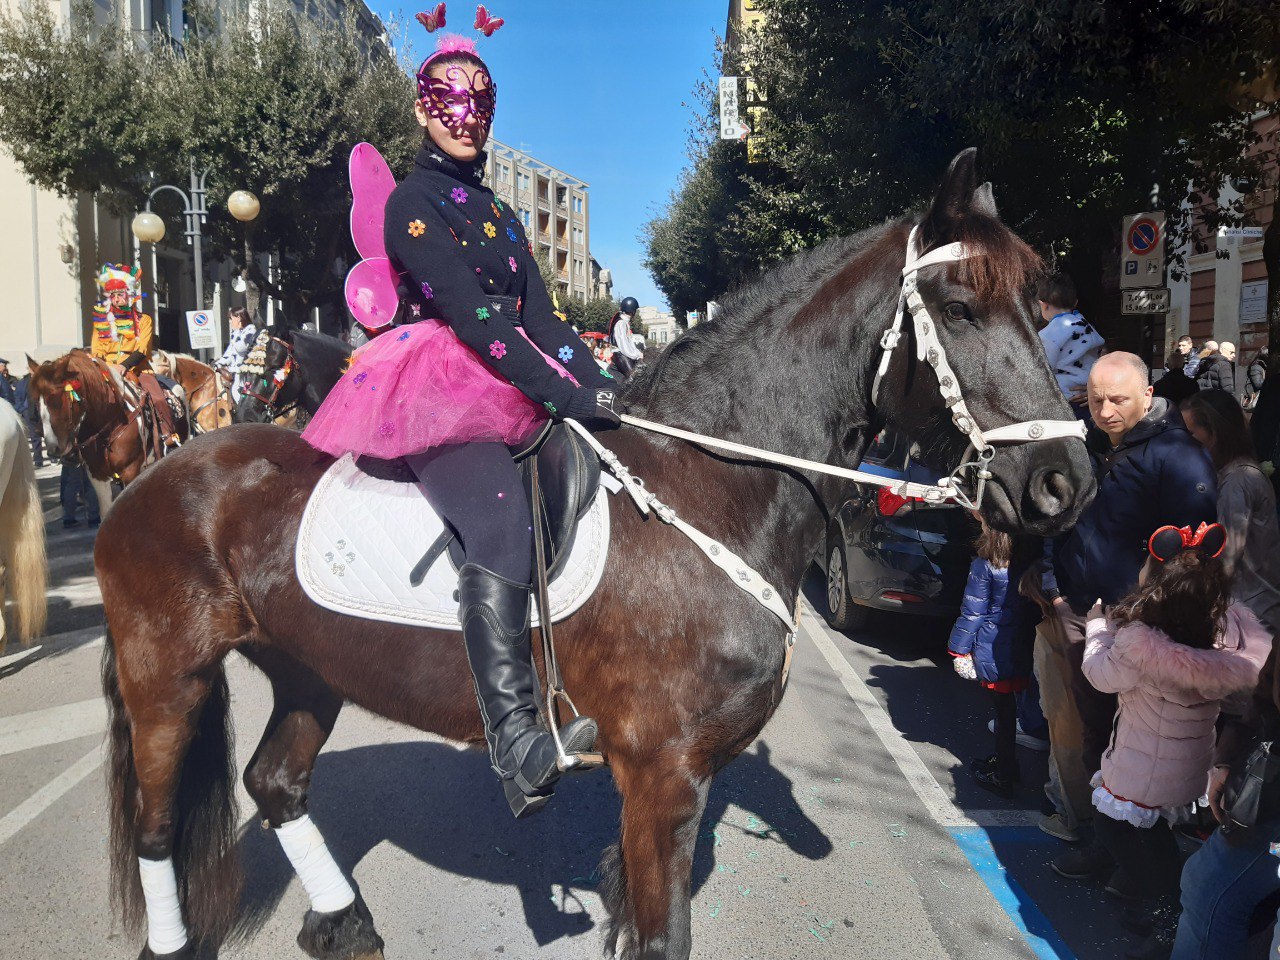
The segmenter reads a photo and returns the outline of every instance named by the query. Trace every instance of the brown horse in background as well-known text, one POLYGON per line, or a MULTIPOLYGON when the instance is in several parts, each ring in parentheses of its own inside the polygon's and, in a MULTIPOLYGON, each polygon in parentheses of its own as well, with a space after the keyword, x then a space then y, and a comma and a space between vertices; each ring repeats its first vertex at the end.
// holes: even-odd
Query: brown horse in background
POLYGON ((196 434, 209 432, 233 423, 232 413, 234 406, 228 385, 212 367, 187 354, 175 354, 156 349, 151 356, 152 369, 158 374, 171 377, 183 388, 192 432, 196 434))
MULTIPOLYGON (((299 520, 312 489, 332 462, 292 433, 269 425, 243 424, 196 439, 126 490, 106 520, 94 554, 110 633, 104 656, 104 690, 110 704, 113 893, 134 929, 144 913, 137 860, 173 862, 188 945, 166 957, 194 958, 198 943, 216 943, 235 923, 239 887, 225 657, 238 652, 260 668, 271 682, 276 706, 243 778, 264 823, 277 828, 305 816, 312 769, 346 701, 448 739, 483 745, 483 731, 460 634, 363 620, 323 610, 304 595, 293 566, 299 520)), ((691 951, 690 881, 694 845, 713 776, 754 741, 782 698, 787 626, 741 591, 673 528, 643 518, 621 497, 614 502, 608 563, 596 595, 556 630, 560 666, 578 707, 599 722, 599 741, 622 799, 621 837, 605 854, 602 893, 611 918, 608 950, 628 960, 687 960, 691 951)), ((933 371, 906 348, 895 351, 873 407, 870 391, 882 334, 894 317, 912 217, 801 254, 726 301, 717 319, 688 332, 626 388, 633 410, 653 420, 818 461, 856 466, 869 439, 888 423, 916 441, 925 464, 945 474, 960 463, 968 445, 943 405, 933 371)), ((987 429, 1034 419, 1071 419, 1036 336, 1027 289, 1039 261, 997 218, 989 187, 976 184, 972 150, 955 160, 919 231, 927 249, 959 241, 982 251, 973 260, 921 270, 919 288, 973 416, 987 429)), ((794 599, 844 483, 721 455, 625 427, 601 438, 677 512, 740 556, 787 597, 794 599)), ((1083 442, 1057 439, 999 450, 982 512, 999 528, 1048 535, 1068 527, 1091 498, 1094 485, 1083 442)), ((308 911, 298 943, 318 960, 380 957, 382 943, 366 905, 360 899, 335 912, 308 911)))

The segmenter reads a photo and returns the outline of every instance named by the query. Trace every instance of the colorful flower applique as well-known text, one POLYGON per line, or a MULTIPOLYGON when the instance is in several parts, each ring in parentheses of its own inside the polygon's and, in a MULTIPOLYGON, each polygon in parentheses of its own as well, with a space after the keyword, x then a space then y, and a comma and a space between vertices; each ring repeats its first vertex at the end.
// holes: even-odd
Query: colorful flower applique
POLYGON ((501 218, 501 213, 500 209, 495 201, 491 203, 491 209, 495 218, 501 218))
POLYGON ((574 357, 574 352, 572 348, 566 345, 561 347, 558 352, 558 358, 562 363, 566 363, 574 357))
POLYGON ((486 307, 480 307, 476 309, 477 320, 484 322, 490 319, 490 310, 486 307))
POLYGON ((466 203, 468 199, 468 193, 461 187, 454 187, 451 193, 452 200, 457 204, 462 205, 466 203))
POLYGON ((483 229, 487 237, 491 239, 495 237, 497 233, 496 227, 490 222, 484 222, 483 229))
POLYGON ((506 345, 498 339, 489 345, 490 355, 496 359, 502 359, 505 355, 507 351, 506 345))
POLYGON ((517 272, 518 266, 516 259, 513 257, 509 257, 508 260, 509 265, 512 272, 517 272))
POLYGON ((601 375, 611 380, 615 379, 612 373, 606 370, 602 369, 600 371, 601 375))
POLYGON ((367 372, 361 371, 363 372, 358 373, 353 377, 352 382, 354 385, 359 386, 364 383, 368 376, 367 372))
POLYGON ((410 331, 406 330, 397 338, 399 342, 407 341, 410 337, 410 331))
POLYGON ((505 210, 504 204, 499 200, 495 200, 496 207, 499 212, 498 215, 501 216, 501 211, 505 210))
POLYGON ((519 241, 518 237, 514 229, 508 226, 507 231, 507 235, 511 242, 518 243, 519 241))
POLYGON ((557 413, 557 409, 555 405, 549 402, 544 402, 543 406, 553 415, 557 413))
POLYGON ((411 236, 416 238, 421 236, 425 233, 426 225, 420 219, 415 219, 408 224, 408 232, 411 236))
POLYGON ((389 421, 385 421, 378 427, 378 432, 381 437, 391 437, 395 432, 395 426, 393 422, 389 421))
POLYGON ((533 246, 531 241, 527 241, 527 248, 530 255, 531 256, 535 255, 534 254, 533 246))
POLYGON ((417 303, 411 303, 410 306, 411 313, 413 317, 421 317, 421 306, 417 303))
POLYGON ((434 293, 429 283, 424 281, 421 285, 422 292, 425 299, 430 300, 434 298, 434 293))

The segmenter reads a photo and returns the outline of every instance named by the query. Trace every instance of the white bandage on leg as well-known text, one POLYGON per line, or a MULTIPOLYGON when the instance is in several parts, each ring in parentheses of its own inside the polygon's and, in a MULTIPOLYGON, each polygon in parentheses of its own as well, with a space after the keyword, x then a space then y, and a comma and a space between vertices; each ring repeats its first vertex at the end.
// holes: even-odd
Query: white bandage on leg
POLYGON ((139 858, 139 866, 146 907, 148 930, 148 945, 153 953, 160 955, 176 952, 187 944, 188 938, 179 905, 176 877, 172 860, 168 858, 159 861, 139 858))
POLYGON ((313 911, 325 913, 335 912, 351 905, 355 900, 355 893, 329 852, 320 832, 308 815, 284 824, 275 830, 286 855, 292 864, 310 898, 313 911))

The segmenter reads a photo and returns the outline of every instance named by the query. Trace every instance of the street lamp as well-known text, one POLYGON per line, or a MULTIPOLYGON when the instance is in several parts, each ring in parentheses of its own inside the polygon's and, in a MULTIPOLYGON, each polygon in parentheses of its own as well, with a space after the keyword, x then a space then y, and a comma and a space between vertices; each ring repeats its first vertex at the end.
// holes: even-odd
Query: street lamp
MULTIPOLYGON (((185 235, 192 248, 197 309, 204 309, 202 241, 202 226, 208 211, 206 203, 206 179, 209 167, 197 174, 193 159, 189 161, 190 175, 189 190, 184 192, 181 188, 165 184, 154 188, 149 195, 144 211, 135 216, 130 228, 138 241, 156 243, 165 237, 165 226, 163 220, 151 210, 152 202, 157 194, 167 190, 176 193, 183 201, 186 226, 185 235)), ((253 220, 258 214, 260 207, 258 199, 249 191, 237 190, 228 197, 228 207, 235 219, 245 222, 253 220)))

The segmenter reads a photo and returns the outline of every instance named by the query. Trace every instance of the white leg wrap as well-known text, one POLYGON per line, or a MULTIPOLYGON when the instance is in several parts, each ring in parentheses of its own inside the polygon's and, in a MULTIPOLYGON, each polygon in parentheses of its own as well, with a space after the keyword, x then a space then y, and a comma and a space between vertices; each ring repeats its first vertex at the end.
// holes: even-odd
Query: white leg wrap
POLYGON ((153 953, 160 955, 176 952, 187 944, 188 938, 179 905, 176 877, 172 861, 169 857, 159 861, 139 858, 139 866, 146 907, 148 927, 148 945, 153 953))
POLYGON ((275 831, 286 855, 292 864, 310 898, 313 911, 324 913, 335 912, 351 905, 355 899, 355 892, 330 854, 321 833, 308 816, 304 816, 284 824, 275 831))

